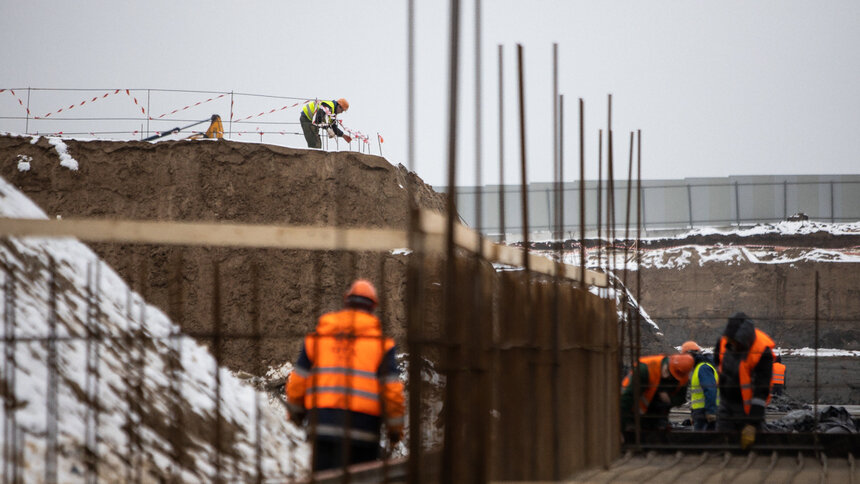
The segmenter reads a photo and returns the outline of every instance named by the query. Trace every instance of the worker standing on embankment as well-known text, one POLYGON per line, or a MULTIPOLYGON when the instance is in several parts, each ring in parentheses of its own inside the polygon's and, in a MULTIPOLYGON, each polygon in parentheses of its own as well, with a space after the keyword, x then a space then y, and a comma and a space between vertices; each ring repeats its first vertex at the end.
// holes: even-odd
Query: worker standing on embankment
POLYGON ((341 130, 337 125, 336 116, 348 110, 349 104, 346 99, 342 98, 337 100, 325 101, 310 101, 304 104, 300 116, 300 123, 307 143, 309 148, 322 148, 321 139, 318 132, 319 128, 323 128, 327 130, 330 137, 338 136, 343 138, 347 143, 351 142, 352 138, 341 130))
POLYGON ((384 418, 389 442, 396 443, 402 438, 404 419, 404 395, 395 358, 395 345, 393 340, 383 336, 379 319, 372 314, 378 303, 377 293, 373 285, 367 280, 360 279, 355 281, 344 296, 344 309, 322 315, 314 333, 307 335, 298 359, 286 386, 287 403, 290 420, 300 425, 306 416, 309 423, 309 436, 313 446, 313 471, 320 471, 380 459, 380 431, 384 418))
POLYGON ((756 432, 760 431, 765 418, 765 408, 770 398, 774 342, 768 335, 755 327, 753 322, 742 311, 729 316, 727 325, 717 345, 715 362, 719 371, 720 403, 717 418, 717 430, 723 432, 740 432, 742 448, 746 449, 754 443, 756 432))
POLYGON ((687 386, 694 363, 693 357, 687 354, 677 354, 675 355, 655 355, 641 357, 638 363, 622 382, 621 407, 622 431, 629 432, 634 430, 634 411, 639 411, 641 415, 640 423, 643 430, 667 430, 669 426, 668 416, 671 408, 685 404, 687 386), (640 400, 637 405, 634 401, 634 384, 632 378, 635 371, 640 381, 640 400))

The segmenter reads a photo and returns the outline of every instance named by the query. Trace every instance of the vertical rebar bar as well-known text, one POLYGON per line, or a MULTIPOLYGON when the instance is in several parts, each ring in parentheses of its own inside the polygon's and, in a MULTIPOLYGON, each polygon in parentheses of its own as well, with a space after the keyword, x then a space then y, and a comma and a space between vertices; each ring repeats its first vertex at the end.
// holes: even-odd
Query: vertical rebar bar
POLYGON ((5 277, 4 286, 4 374, 5 378, 4 405, 4 422, 3 475, 4 483, 18 483, 18 459, 16 409, 17 408, 16 383, 17 366, 16 361, 16 350, 17 344, 15 335, 16 317, 15 276, 10 267, 4 261, 3 268, 5 277))
POLYGON ((528 185, 526 167, 526 146, 525 123, 525 106, 524 83, 523 49, 521 44, 517 44, 518 72, 518 91, 519 107, 520 135, 521 181, 521 202, 523 239, 522 243, 524 250, 524 256, 523 263, 526 273, 530 271, 529 262, 529 248, 528 197, 527 189, 528 185))
MULTIPOLYGON (((170 388, 172 416, 170 424, 171 457, 176 464, 180 463, 184 455, 183 440, 185 430, 182 406, 184 400, 182 396, 182 379, 185 377, 182 364, 182 328, 184 321, 184 296, 182 268, 184 264, 183 249, 177 249, 172 254, 171 259, 172 273, 169 283, 169 314, 173 325, 170 332, 170 355, 168 359, 168 369, 170 376, 170 388)), ((179 464, 171 467, 171 479, 181 481, 181 471, 179 464)))
MULTIPOLYGON (((628 282, 628 249, 630 237, 630 223, 632 200, 632 184, 634 141, 634 133, 630 132, 629 156, 626 199, 626 208, 625 227, 623 255, 624 265, 622 279, 622 285, 624 292, 621 298, 622 310, 623 318, 620 333, 619 350, 619 369, 623 368, 624 342, 624 332, 626 328, 630 332, 631 325, 630 318, 631 317, 630 308, 628 282)), ((633 362, 631 352, 631 364, 633 362)))
POLYGON ((830 180, 829 184, 830 188, 830 207, 831 223, 835 223, 835 214, 834 191, 834 182, 830 180))
POLYGON ((602 266, 602 245, 603 247, 601 230, 602 224, 602 166, 603 144, 603 130, 598 130, 598 163, 597 186, 597 201, 596 206, 597 212, 596 216, 597 242, 597 269, 600 270, 602 266))
POLYGON ((86 368, 85 391, 87 402, 87 410, 85 430, 85 441, 86 469, 85 478, 87 483, 94 483, 98 481, 98 466, 99 462, 98 445, 98 430, 99 416, 98 412, 100 344, 101 335, 98 325, 100 286, 100 264, 98 259, 87 265, 87 298, 86 333, 86 368))
POLYGON ((584 116, 584 102, 582 98, 579 98, 579 150, 580 172, 580 200, 580 209, 579 213, 580 221, 580 279, 581 287, 585 289, 586 247, 585 249, 586 237, 585 184, 585 155, 584 116))
MULTIPOLYGON (((127 463, 125 480, 128 482, 133 482, 136 455, 134 446, 135 440, 135 435, 137 426, 134 417, 135 404, 136 400, 133 392, 134 368, 127 367, 125 370, 127 374, 125 380, 126 384, 125 393, 125 400, 127 411, 125 417, 126 443, 126 451, 125 460, 127 463)), ((129 361, 134 361, 134 343, 132 323, 133 305, 133 299, 131 287, 127 285, 126 290, 125 334, 123 339, 126 352, 127 352, 129 361)))
MULTIPOLYGON (((260 294, 260 268, 256 258, 251 265, 251 318, 253 334, 254 376, 259 377, 264 374, 260 349, 262 342, 262 334, 260 317, 261 313, 260 294)), ((262 459, 262 425, 261 418, 262 408, 258 391, 254 399, 254 415, 255 443, 254 441, 256 484, 262 484, 263 480, 262 459)))
MULTIPOLYGON (((560 297, 559 288, 561 281, 561 273, 563 265, 561 233, 563 232, 562 219, 561 187, 563 174, 561 159, 561 145, 563 137, 561 118, 561 109, 563 100, 558 91, 558 44, 553 42, 553 87, 552 98, 554 118, 553 122, 554 142, 554 172, 555 214, 554 247, 557 259, 553 288, 553 303, 551 312, 552 326, 551 406, 551 418, 554 423, 559 421, 559 368, 560 354, 559 349, 560 321, 560 297)), ((551 445, 552 453, 552 478, 556 481, 560 479, 560 443, 559 426, 553 424, 551 445)))
MULTIPOLYGON (((445 234, 446 241, 445 258, 445 284, 443 293, 445 321, 444 332, 449 338, 454 335, 456 316, 455 299, 456 291, 454 230, 456 213, 456 170, 457 124, 459 61, 460 10, 460 0, 450 0, 450 22, 449 85, 448 128, 448 191, 446 203, 447 212, 445 234)), ((454 464, 456 460, 454 453, 457 430, 455 426, 459 425, 456 409, 457 396, 452 393, 457 384, 457 369, 453 360, 456 349, 451 345, 448 350, 449 358, 446 365, 446 379, 445 404, 447 421, 445 425, 441 477, 442 482, 455 482, 454 464)))
POLYGON ((212 342, 215 364, 215 387, 214 405, 215 411, 214 420, 214 440, 213 445, 215 452, 213 463, 214 471, 214 482, 221 482, 222 452, 221 397, 221 359, 222 325, 220 268, 217 261, 213 261, 212 265, 213 275, 213 338, 212 342))
MULTIPOLYGON (((636 270, 636 298, 637 302, 635 328, 635 358, 632 364, 638 363, 641 351, 641 270, 636 270)), ((643 198, 638 196, 637 199, 637 217, 636 264, 638 268, 641 268, 641 218, 642 208, 639 202, 643 198)), ((637 130, 637 190, 641 191, 641 130, 637 130)), ((636 416, 636 443, 637 447, 641 445, 641 436, 640 423, 636 416)), ((635 377, 634 382, 634 402, 638 402, 640 391, 638 383, 639 379, 635 377)), ((633 415, 638 415, 638 412, 633 415)))
MULTIPOLYGON (((423 341, 419 335, 421 311, 420 298, 423 293, 420 279, 423 250, 420 245, 422 240, 418 232, 419 226, 418 211, 416 206, 414 181, 410 175, 407 179, 407 188, 409 215, 409 248, 413 251, 407 265, 406 321, 407 327, 407 346, 409 354, 408 377, 408 406, 409 440, 408 483, 413 484, 421 484, 421 443, 421 378, 423 341)), ((407 165, 410 173, 414 172, 415 91, 415 0, 408 0, 407 6, 407 165)))
POLYGON ((57 326, 57 305, 58 291, 56 262, 52 255, 48 255, 48 284, 49 292, 47 355, 47 365, 48 375, 46 393, 46 436, 45 459, 45 481, 49 483, 57 482, 58 444, 58 404, 57 326))
POLYGON ((817 438, 819 418, 818 408, 819 394, 819 375, 818 371, 819 361, 818 353, 819 347, 819 298, 820 292, 819 277, 819 273, 816 269, 814 280, 814 321, 815 325, 814 330, 814 349, 815 353, 814 360, 814 411, 816 427, 815 426, 816 440, 817 445, 817 438))
POLYGON ((784 213, 783 220, 786 220, 788 216, 787 211, 787 182, 785 179, 783 182, 783 204, 784 208, 783 213, 784 213))
POLYGON ((503 47, 500 43, 498 46, 498 69, 499 75, 498 100, 499 114, 498 118, 499 122, 499 134, 498 138, 499 144, 499 209, 501 242, 506 243, 505 210, 505 195, 504 172, 504 107, 503 62, 503 47))

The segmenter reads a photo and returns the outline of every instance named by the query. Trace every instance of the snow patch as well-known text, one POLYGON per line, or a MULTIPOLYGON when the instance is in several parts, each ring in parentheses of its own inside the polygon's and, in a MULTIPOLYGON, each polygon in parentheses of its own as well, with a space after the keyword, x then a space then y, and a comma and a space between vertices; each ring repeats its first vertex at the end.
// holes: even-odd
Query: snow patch
POLYGON ((69 154, 67 145, 59 138, 50 137, 52 138, 48 138, 50 144, 53 145, 60 159, 60 165, 73 171, 77 171, 79 167, 78 162, 69 154))
POLYGON ((17 154, 17 167, 19 171, 24 172, 29 171, 31 168, 30 162, 32 161, 32 157, 22 154, 17 154))

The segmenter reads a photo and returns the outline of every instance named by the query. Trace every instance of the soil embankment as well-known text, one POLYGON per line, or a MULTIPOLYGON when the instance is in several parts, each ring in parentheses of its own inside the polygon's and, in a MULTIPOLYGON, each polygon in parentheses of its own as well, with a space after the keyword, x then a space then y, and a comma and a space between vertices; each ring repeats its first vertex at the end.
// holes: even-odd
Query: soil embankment
MULTIPOLYGON (((349 152, 333 153, 227 141, 110 142, 65 140, 68 152, 78 163, 78 171, 60 165, 57 151, 46 139, 0 136, 0 175, 18 187, 51 217, 123 218, 136 220, 189 221, 407 228, 408 219, 407 183, 413 183, 416 202, 422 207, 442 212, 445 198, 401 166, 395 167, 380 157, 349 152), (28 159, 29 171, 19 170, 20 154, 28 159)), ((382 286, 380 309, 387 332, 403 342, 406 256, 386 253, 350 253, 338 251, 260 250, 115 244, 90 244, 99 256, 154 305, 161 308, 188 333, 210 345, 219 332, 221 342, 212 352, 230 367, 258 374, 295 358, 303 335, 312 329, 319 313, 340 307, 343 292, 354 277, 368 277, 382 286), (216 293, 214 281, 216 265, 220 282, 216 293)))

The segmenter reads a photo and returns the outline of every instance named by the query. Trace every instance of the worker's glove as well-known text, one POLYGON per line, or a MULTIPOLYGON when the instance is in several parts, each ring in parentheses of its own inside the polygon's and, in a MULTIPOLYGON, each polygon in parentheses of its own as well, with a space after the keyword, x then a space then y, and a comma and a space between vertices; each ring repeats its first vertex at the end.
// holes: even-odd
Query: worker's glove
POLYGON ((345 133, 342 137, 347 143, 351 143, 352 139, 352 137, 346 134, 345 133))
POLYGON ((706 419, 708 423, 712 423, 716 422, 716 415, 712 414, 706 414, 706 419))
POLYGON ((403 437, 403 432, 402 428, 387 428, 387 435, 389 442, 393 445, 398 443, 403 437))
POLYGON ((747 425, 742 428, 741 434, 741 449, 746 450, 755 442, 756 429, 753 425, 747 425))
POLYGON ((329 127, 326 131, 327 131, 328 136, 330 139, 335 137, 336 135, 333 129, 329 127))

